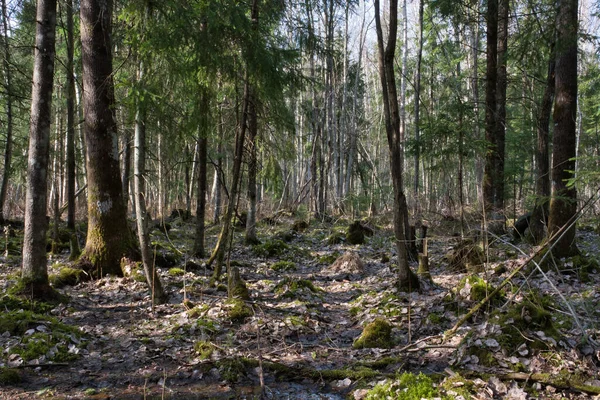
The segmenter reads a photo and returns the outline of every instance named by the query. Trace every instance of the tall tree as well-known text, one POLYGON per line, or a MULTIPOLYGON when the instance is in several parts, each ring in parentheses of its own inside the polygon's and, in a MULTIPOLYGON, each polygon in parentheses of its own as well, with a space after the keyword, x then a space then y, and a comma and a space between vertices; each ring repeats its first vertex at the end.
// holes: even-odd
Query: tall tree
POLYGON ((122 188, 120 176, 113 79, 112 71, 111 36, 112 0, 82 0, 80 4, 81 20, 80 24, 82 49, 84 98, 85 138, 87 153, 88 199, 88 228, 86 246, 81 260, 89 263, 90 272, 97 276, 110 275, 122 275, 120 260, 124 255, 130 255, 135 246, 127 224, 125 204, 122 197, 122 188))
POLYGON ((75 213, 76 209, 75 198, 75 181, 76 177, 75 162, 75 87, 74 64, 74 38, 73 15, 73 0, 67 0, 66 4, 67 34, 67 60, 66 64, 67 106, 67 135, 66 139, 67 153, 67 200, 68 204, 67 215, 67 226, 70 230, 75 228, 75 213))
POLYGON ((47 183, 52 100, 54 69, 56 13, 56 0, 38 0, 37 4, 36 25, 36 35, 30 125, 30 133, 27 174, 27 189, 25 211, 25 226, 23 248, 22 278, 26 285, 24 293, 31 294, 37 298, 47 298, 53 293, 48 281, 46 249, 46 233, 48 225, 46 216, 47 204, 47 183))
POLYGON ((537 136, 537 145, 535 154, 536 166, 536 195, 535 204, 530 221, 530 230, 533 241, 537 243, 544 239, 546 223, 548 219, 549 207, 549 199, 551 194, 550 173, 549 136, 549 130, 555 86, 555 62, 554 55, 552 52, 548 67, 547 81, 538 115, 536 128, 537 136))
POLYGON ((509 0, 498 0, 498 34, 497 55, 496 110, 495 131, 494 168, 494 199, 493 207, 497 212, 501 212, 504 208, 504 201, 505 179, 504 175, 505 153, 506 121, 506 106, 507 86, 508 34, 509 0))
POLYGON ((577 210, 577 192, 573 181, 575 170, 576 141, 577 95, 578 36, 578 0, 559 0, 558 5, 558 12, 556 26, 557 32, 555 78, 555 98, 553 119, 554 125, 552 168, 552 198, 550 204, 548 229, 549 235, 553 235, 563 226, 571 224, 563 235, 553 240, 553 255, 560 257, 569 256, 578 253, 575 241, 576 226, 573 220, 577 210))
MULTIPOLYGON (((248 49, 247 59, 245 61, 244 88, 242 102, 241 118, 237 131, 236 129, 235 151, 232 169, 232 176, 231 189, 229 193, 229 199, 220 234, 216 245, 207 263, 209 265, 216 261, 212 279, 216 280, 220 279, 225 253, 228 248, 231 232, 231 226, 235 209, 236 207, 241 177, 241 169, 243 158, 244 146, 247 128, 249 102, 250 100, 250 84, 249 69, 248 65, 254 56, 252 50, 248 49)), ((254 31, 258 29, 259 7, 258 0, 253 0, 251 8, 251 24, 254 31)))
MULTIPOLYGON (((143 97, 137 99, 135 120, 134 137, 134 178, 135 198, 136 220, 137 230, 142 259, 143 267, 147 283, 152 294, 152 298, 153 304, 157 303, 160 304, 167 302, 168 297, 163 288, 159 275, 156 270, 151 250, 151 244, 149 234, 149 216, 146 209, 146 200, 145 177, 146 169, 145 165, 146 157, 146 123, 147 119, 146 104, 147 100, 143 97)), ((145 69, 145 60, 142 54, 140 56, 137 74, 137 79, 138 87, 144 89, 145 69)), ((145 31, 151 12, 150 4, 146 3, 144 9, 144 14, 141 27, 145 31)))
POLYGON ((11 174, 12 163, 13 133, 13 105, 11 60, 11 54, 9 44, 9 22, 7 10, 7 0, 2 0, 1 7, 2 5, 3 51, 4 55, 2 67, 3 71, 6 96, 6 139, 2 178, 0 186, 0 224, 4 222, 4 207, 7 195, 9 181, 11 174))
POLYGON ((496 127, 497 97, 496 98, 497 80, 497 59, 498 15, 498 0, 488 0, 487 5, 487 14, 486 65, 485 108, 485 137, 489 147, 486 152, 485 160, 483 184, 483 194, 485 205, 486 213, 492 210, 496 201, 496 182, 495 165, 497 146, 495 131, 496 127))
POLYGON ((399 276, 398 287, 403 290, 419 290, 419 280, 409 267, 405 231, 407 208, 406 198, 403 191, 403 150, 400 135, 400 117, 394 70, 394 57, 396 45, 398 4, 397 0, 389 0, 389 29, 386 43, 384 43, 379 0, 375 0, 375 17, 377 37, 379 72, 381 82, 384 111, 384 117, 390 155, 390 164, 394 194, 394 228, 398 257, 399 276))
POLYGON ((250 98, 248 104, 248 184, 247 189, 248 205, 245 240, 249 244, 258 244, 259 240, 256 233, 257 209, 257 184, 256 180, 257 176, 258 165, 256 145, 256 140, 258 133, 258 124, 257 105, 258 97, 251 92, 250 98))
POLYGON ((210 100, 207 88, 200 88, 200 103, 198 109, 199 116, 198 135, 198 161, 197 194, 196 219, 196 233, 194 241, 194 254, 198 257, 204 257, 205 253, 205 215, 207 191, 207 152, 210 123, 210 100))

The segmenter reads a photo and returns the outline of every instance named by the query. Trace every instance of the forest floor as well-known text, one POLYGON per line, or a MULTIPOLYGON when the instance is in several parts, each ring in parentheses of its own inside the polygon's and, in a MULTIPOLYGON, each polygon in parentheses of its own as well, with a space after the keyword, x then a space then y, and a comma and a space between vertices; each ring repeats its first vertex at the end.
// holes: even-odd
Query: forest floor
MULTIPOLYGON (((146 284, 131 277, 108 277, 60 289, 70 300, 45 312, 76 330, 53 333, 56 324, 42 312, 30 315, 25 329, 6 328, 8 315, 22 315, 10 306, 4 293, 15 284, 21 261, 17 252, 0 257, 0 283, 5 319, 0 318, 0 399, 56 398, 127 399, 262 398, 283 399, 361 399, 371 393, 372 398, 400 398, 400 393, 415 393, 411 399, 429 396, 441 398, 584 399, 600 394, 600 362, 597 344, 600 340, 600 271, 581 270, 582 258, 556 261, 567 273, 559 274, 551 266, 545 275, 526 268, 511 281, 500 295, 452 334, 448 330, 483 296, 521 265, 535 249, 524 243, 512 244, 510 235, 491 240, 484 271, 475 275, 449 270, 447 255, 458 244, 459 223, 432 216, 429 220, 429 256, 432 279, 419 293, 400 293, 394 288, 396 259, 390 220, 374 219, 368 222, 375 232, 363 245, 329 244, 328 238, 346 228, 350 222, 341 220, 329 224, 312 221, 307 229, 291 233, 292 217, 259 224, 260 246, 243 245, 243 233, 237 230, 229 258, 248 285, 251 298, 245 305, 229 302, 224 287, 208 287, 211 270, 186 255, 193 246, 193 222, 172 221, 168 237, 157 230, 152 234, 159 257, 168 252, 172 266, 159 270, 170 295, 169 304, 153 307, 146 284), (391 324, 391 341, 380 348, 353 348, 365 325, 377 319, 391 324), (52 344, 40 354, 24 352, 24 347, 42 341, 52 344), (358 255, 361 263, 333 263, 348 251, 358 255), (422 384, 416 393, 409 387, 404 372, 414 373, 413 386, 422 384), (420 372, 431 378, 433 385, 427 383, 420 372), (380 392, 368 392, 378 384, 380 392)), ((600 259, 600 239, 594 230, 579 228, 578 245, 587 260, 600 259)), ((50 273, 57 273, 69 254, 52 257, 50 273)), ((213 226, 207 235, 211 246, 219 232, 213 226)))

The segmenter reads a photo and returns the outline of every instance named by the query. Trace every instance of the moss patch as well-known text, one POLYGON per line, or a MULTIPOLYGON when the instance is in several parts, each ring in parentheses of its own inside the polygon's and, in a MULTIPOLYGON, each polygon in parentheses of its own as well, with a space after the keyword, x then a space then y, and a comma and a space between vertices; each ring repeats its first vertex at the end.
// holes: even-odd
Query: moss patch
POLYGON ((279 261, 271 265, 271 270, 278 272, 286 272, 293 271, 297 270, 296 263, 289 261, 279 261))
POLYGON ((86 276, 83 270, 69 267, 67 266, 62 266, 57 274, 53 274, 49 276, 49 280, 53 287, 57 288, 61 288, 65 286, 74 286, 81 282, 85 280, 86 276))
POLYGON ((251 308, 242 300, 238 298, 233 298, 228 300, 226 304, 228 308, 227 312, 229 319, 233 322, 243 322, 247 318, 252 316, 253 312, 251 308))
MULTIPOLYGON (((495 288, 481 278, 475 275, 462 278, 457 287, 457 294, 470 301, 479 302, 486 298, 495 288)), ((490 303, 492 306, 499 305, 504 300, 500 292, 491 299, 490 303)))
POLYGON ((17 370, 10 368, 0 367, 0 385, 6 386, 19 384, 21 381, 21 377, 17 370))
POLYGON ((81 340, 81 334, 79 330, 64 324, 54 318, 34 313, 30 311, 20 310, 0 313, 0 332, 8 332, 12 336, 21 336, 21 341, 8 349, 8 354, 18 354, 26 361, 45 356, 47 360, 59 362, 69 361, 78 358, 76 346, 81 340))
POLYGON ((378 384, 367 393, 366 400, 392 399, 401 400, 414 400, 429 399, 439 397, 439 392, 431 378, 421 373, 417 375, 410 373, 404 373, 396 380, 378 384))
POLYGON ((172 268, 170 268, 168 272, 170 276, 182 276, 186 273, 185 272, 182 268, 174 267, 172 268))
POLYGON ((288 245, 281 240, 274 239, 276 240, 268 240, 261 244, 252 247, 254 253, 259 257, 267 258, 279 256, 288 250, 288 245))
POLYGON ((455 246, 451 252, 445 256, 448 261, 448 269, 454 272, 468 272, 472 273, 481 272, 483 269, 483 265, 485 261, 485 255, 481 247, 476 244, 471 240, 463 240, 455 246))
POLYGON ((357 349, 368 348, 389 348, 393 347, 393 342, 391 337, 392 327, 384 318, 378 318, 365 327, 361 335, 353 344, 353 348, 357 349))
POLYGON ((276 285, 274 289, 276 293, 281 295, 287 298, 294 298, 303 292, 318 293, 323 290, 316 288, 311 281, 304 279, 298 279, 290 277, 286 277, 276 285))
POLYGON ((205 360, 210 359, 215 349, 215 347, 211 342, 201 340, 194 343, 194 351, 197 353, 200 360, 205 360))

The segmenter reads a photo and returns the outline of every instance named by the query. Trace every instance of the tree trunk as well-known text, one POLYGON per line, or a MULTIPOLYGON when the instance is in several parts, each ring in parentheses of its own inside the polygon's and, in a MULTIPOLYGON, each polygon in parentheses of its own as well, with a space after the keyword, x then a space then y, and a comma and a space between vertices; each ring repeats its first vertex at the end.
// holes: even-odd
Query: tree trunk
POLYGON ((257 107, 257 97, 252 91, 248 105, 248 185, 247 189, 248 203, 245 238, 246 244, 255 244, 259 243, 256 232, 256 222, 257 218, 256 214, 257 206, 257 185, 256 181, 257 169, 257 162, 256 139, 258 132, 257 107))
POLYGON ((420 213, 419 190, 420 153, 420 103, 421 81, 422 49, 423 51, 423 26, 424 4, 424 0, 419 0, 419 41, 417 53, 417 63, 415 75, 415 99, 414 103, 415 123, 415 143, 414 166, 414 171, 415 171, 413 192, 415 204, 415 211, 420 213))
POLYGON ((221 179, 221 175, 223 170, 223 126, 222 111, 222 107, 220 104, 219 109, 219 137, 217 147, 217 161, 215 169, 213 191, 214 202, 213 223, 218 225, 220 218, 221 214, 222 202, 222 187, 224 184, 221 179))
POLYGON ((548 66, 547 81, 542 100, 537 120, 537 147, 535 155, 536 167, 536 196, 535 205, 530 220, 529 228, 533 241, 537 244, 541 242, 545 236, 545 229, 549 211, 549 200, 551 192, 550 181, 549 136, 549 128, 555 85, 555 65, 554 52, 552 52, 550 61, 548 66))
POLYGON ((200 102, 200 122, 198 130, 198 163, 196 221, 196 233, 194 243, 194 254, 198 257, 205 257, 205 215, 207 191, 207 152, 209 129, 209 120, 210 100, 207 93, 202 92, 200 102))
POLYGON ((389 20, 389 32, 385 49, 381 24, 379 0, 375 0, 375 17, 377 36, 379 67, 379 73, 381 81, 384 107, 385 123, 389 147, 392 178, 394 193, 394 229, 398 255, 399 280, 398 285, 401 290, 419 290, 419 280, 411 270, 408 263, 408 255, 405 241, 406 237, 406 221, 404 217, 407 212, 406 199, 403 190, 403 169, 402 144, 400 138, 400 119, 393 65, 396 44, 398 0, 390 0, 389 20))
POLYGON ((123 199, 125 204, 126 210, 128 205, 129 197, 130 178, 131 166, 131 137, 129 132, 125 132, 123 136, 123 162, 122 181, 122 185, 123 199))
POLYGON ((66 5, 67 13, 67 60, 66 64, 67 106, 67 119, 66 156, 67 160, 66 164, 67 174, 67 200, 68 204, 67 215, 67 226, 70 230, 75 228, 75 214, 76 210, 75 195, 75 182, 76 178, 75 161, 75 90, 74 67, 74 38, 73 15, 73 0, 68 0, 66 5))
MULTIPOLYGON (((145 169, 146 151, 146 106, 144 100, 137 98, 134 133, 134 191, 136 214, 136 221, 138 237, 142 258, 143 268, 147 283, 152 295, 152 304, 162 304, 166 302, 168 298, 155 267, 154 260, 151 249, 151 244, 148 226, 150 222, 146 207, 145 179, 146 167, 145 169)), ((140 61, 138 65, 137 79, 139 87, 143 89, 144 83, 144 62, 140 61)), ((147 25, 150 11, 148 6, 146 7, 142 29, 147 25)), ((129 173, 128 168, 124 168, 125 173, 129 173)), ((130 147, 129 142, 125 146, 130 147)), ((126 165, 130 161, 126 159, 126 165)))
POLYGON ((505 186, 504 181, 505 145, 506 105, 507 82, 508 34, 509 0, 498 0, 498 34, 497 57, 497 73, 496 106, 497 108, 495 126, 495 137, 496 149, 495 154, 494 202, 493 206, 496 212, 502 213, 504 206, 504 190, 505 186))
POLYGON ((548 231, 551 236, 563 226, 572 223, 571 227, 559 238, 553 240, 553 254, 558 257, 566 257, 577 253, 575 242, 576 227, 573 219, 576 215, 577 207, 577 194, 575 186, 570 180, 574 178, 576 146, 577 88, 577 54, 578 0, 560 0, 557 18, 557 34, 555 84, 556 91, 553 120, 554 124, 552 175, 552 198, 550 203, 548 231))
POLYGON ((27 177, 27 189, 25 209, 25 219, 23 251, 22 277, 25 284, 25 293, 30 294, 36 298, 47 298, 52 293, 48 280, 46 248, 46 235, 48 224, 46 216, 47 206, 47 184, 51 115, 54 69, 56 13, 56 0, 38 0, 36 19, 36 35, 33 78, 27 177))
POLYGON ((88 228, 86 246, 81 259, 87 263, 93 276, 122 275, 120 260, 125 255, 131 255, 135 245, 128 227, 126 216, 126 210, 122 195, 114 104, 114 89, 112 76, 111 32, 112 0, 82 0, 80 4, 84 95, 85 138, 87 153, 88 199, 88 228))
POLYGON ((496 186, 495 177, 495 164, 497 147, 495 131, 496 125, 496 113, 497 109, 496 104, 497 99, 496 95, 497 85, 497 44, 498 22, 498 0, 488 0, 487 5, 487 53, 486 82, 485 138, 487 142, 488 146, 485 157, 485 161, 483 183, 483 194, 486 213, 492 212, 495 202, 495 194, 494 190, 496 186))
POLYGON ((4 49, 3 70, 6 96, 6 139, 4 161, 3 167, 2 182, 0 186, 0 224, 4 223, 4 207, 6 200, 8 190, 8 186, 12 167, 13 123, 13 118, 12 107, 13 103, 12 86, 12 72, 10 68, 11 63, 10 58, 11 57, 9 45, 9 22, 8 18, 6 0, 2 0, 2 20, 4 40, 4 49))

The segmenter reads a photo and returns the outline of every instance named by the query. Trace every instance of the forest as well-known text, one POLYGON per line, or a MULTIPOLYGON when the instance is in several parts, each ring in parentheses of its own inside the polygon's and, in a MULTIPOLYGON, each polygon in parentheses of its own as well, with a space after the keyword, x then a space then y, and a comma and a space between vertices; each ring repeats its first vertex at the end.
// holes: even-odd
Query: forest
POLYGON ((600 11, 592 0, 119 0, 0 0, 0 149, 0 309, 0 399, 530 399, 585 399, 600 395, 600 11))

